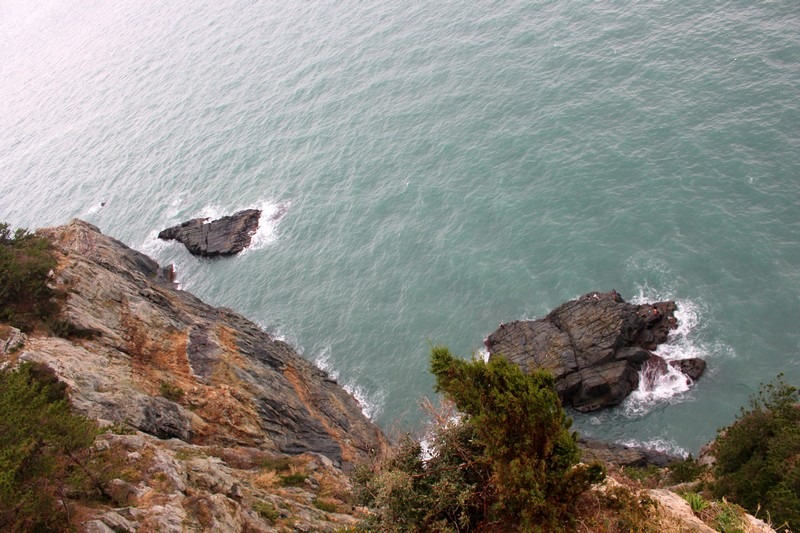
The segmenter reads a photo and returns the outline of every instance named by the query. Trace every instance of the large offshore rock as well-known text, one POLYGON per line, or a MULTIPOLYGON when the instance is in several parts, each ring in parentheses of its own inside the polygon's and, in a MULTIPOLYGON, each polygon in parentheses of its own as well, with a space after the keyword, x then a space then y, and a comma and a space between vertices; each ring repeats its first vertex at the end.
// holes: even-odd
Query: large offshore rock
POLYGON ((207 257, 233 255, 239 253, 250 244, 252 237, 258 229, 261 210, 249 209, 209 222, 207 218, 197 218, 163 230, 158 235, 158 239, 169 240, 176 240, 183 243, 191 254, 207 257))
POLYGON ((52 282, 67 295, 61 318, 86 334, 82 340, 30 336, 18 353, 20 359, 48 364, 69 387, 70 399, 77 410, 90 417, 125 424, 163 439, 177 438, 198 445, 246 446, 292 454, 311 452, 323 454, 338 464, 354 463, 383 453, 387 442, 379 429, 364 416, 356 400, 324 372, 300 356, 289 344, 273 338, 254 323, 229 309, 211 307, 187 292, 176 290, 168 278, 160 277, 158 263, 107 236, 91 225, 76 219, 65 226, 38 230, 53 243, 58 262, 52 282))
MULTIPOLYGON (((502 355, 528 372, 537 369, 546 369, 554 374, 557 390, 563 402, 581 411, 591 411, 606 406, 618 405, 638 386, 640 369, 649 359, 664 362, 650 351, 666 341, 670 330, 678 325, 674 315, 676 304, 670 301, 639 305, 626 303, 616 291, 605 293, 593 292, 559 306, 543 319, 503 324, 487 338, 486 345, 491 357, 502 355)), ((695 369, 699 364, 686 365, 695 369)), ((676 368, 683 369, 683 365, 675 364, 676 368)))

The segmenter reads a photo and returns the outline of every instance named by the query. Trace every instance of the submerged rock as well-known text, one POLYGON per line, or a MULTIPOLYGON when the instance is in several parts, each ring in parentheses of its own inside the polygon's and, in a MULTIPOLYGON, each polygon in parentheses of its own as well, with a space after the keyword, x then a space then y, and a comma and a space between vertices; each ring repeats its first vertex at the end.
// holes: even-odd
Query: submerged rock
POLYGON ((239 253, 250 244, 252 237, 258 229, 261 210, 249 209, 208 222, 208 218, 197 218, 163 230, 158 235, 158 239, 169 240, 176 240, 184 244, 191 254, 207 257, 233 255, 239 253))
MULTIPOLYGON (((546 369, 552 372, 556 380, 556 389, 563 402, 583 412, 620 404, 639 384, 639 372, 645 364, 651 366, 654 372, 663 372, 664 360, 652 353, 658 345, 666 341, 670 330, 676 328, 675 302, 670 301, 639 305, 627 303, 615 290, 607 293, 592 292, 558 307, 542 319, 503 324, 485 340, 491 358, 501 355, 528 372, 538 369, 546 369)), ((681 365, 674 365, 680 370, 686 372, 697 364, 687 364, 687 371, 681 365)))

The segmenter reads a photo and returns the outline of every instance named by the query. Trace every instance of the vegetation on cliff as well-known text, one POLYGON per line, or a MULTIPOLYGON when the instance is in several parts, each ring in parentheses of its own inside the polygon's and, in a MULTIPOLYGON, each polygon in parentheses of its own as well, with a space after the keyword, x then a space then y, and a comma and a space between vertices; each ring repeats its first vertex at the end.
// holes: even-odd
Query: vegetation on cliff
POLYGON ((52 292, 47 286, 47 275, 56 265, 56 261, 50 250, 50 243, 45 239, 22 229, 12 230, 8 224, 0 222, 0 319, 25 331, 32 329, 36 322, 46 318, 54 310, 51 302, 52 292))
POLYGON ((526 373, 499 357, 487 363, 480 360, 466 361, 453 357, 445 347, 433 347, 431 357, 431 370, 436 379, 436 390, 443 393, 462 414, 459 420, 444 421, 437 428, 431 441, 430 457, 426 459, 420 444, 407 437, 389 462, 376 469, 359 471, 355 479, 362 502, 376 507, 375 526, 384 531, 466 531, 477 529, 567 530, 571 524, 571 516, 576 499, 594 483, 604 478, 601 465, 579 465, 580 454, 576 434, 569 431, 571 421, 565 416, 551 375, 543 372, 526 373))
POLYGON ((46 366, 23 363, 15 370, 0 370, 0 531, 60 531, 69 515, 69 503, 65 493, 67 489, 74 495, 77 489, 86 489, 96 478, 85 465, 87 451, 97 433, 95 423, 85 418, 71 413, 64 391, 65 387, 46 366))
POLYGON ((778 525, 784 524, 794 531, 800 530, 800 393, 797 388, 789 385, 779 376, 774 382, 762 386, 759 393, 751 398, 749 410, 742 409, 735 423, 721 430, 713 446, 713 452, 716 459, 712 489, 715 497, 726 497, 739 504, 752 513, 768 514, 772 522, 778 525))

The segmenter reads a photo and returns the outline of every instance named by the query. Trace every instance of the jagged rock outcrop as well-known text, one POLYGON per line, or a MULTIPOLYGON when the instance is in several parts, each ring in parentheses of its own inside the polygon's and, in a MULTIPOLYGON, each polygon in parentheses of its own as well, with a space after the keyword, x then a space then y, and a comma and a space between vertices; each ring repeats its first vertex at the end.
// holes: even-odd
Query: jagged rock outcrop
POLYGON ((124 424, 163 439, 174 438, 197 445, 245 446, 291 454, 314 452, 329 457, 334 463, 345 465, 380 454, 387 444, 380 430, 363 415, 357 401, 324 372, 301 357, 290 345, 272 338, 253 322, 230 310, 207 305, 189 293, 175 289, 156 262, 77 219, 67 225, 39 231, 53 242, 59 265, 51 281, 67 295, 62 317, 82 333, 82 340, 30 336, 19 353, 19 359, 46 363, 68 385, 73 406, 86 416, 124 424))
MULTIPOLYGON (((674 315, 676 304, 670 301, 639 305, 626 303, 616 291, 605 293, 593 292, 559 306, 542 319, 503 324, 485 340, 491 358, 500 354, 527 372, 537 369, 547 369, 555 375, 557 392, 564 403, 585 412, 620 404, 639 383, 639 370, 649 360, 664 361, 650 351, 667 340, 669 331, 678 325, 674 315)), ((686 367, 700 368, 696 362, 686 367)))
POLYGON ((641 468, 649 466, 665 467, 682 459, 656 450, 634 446, 630 446, 598 440, 579 437, 578 444, 581 450, 581 460, 587 463, 594 461, 625 467, 636 467, 641 468))
POLYGON ((176 240, 183 243, 191 254, 207 257, 233 255, 239 253, 250 244, 252 237, 258 229, 261 210, 249 209, 208 222, 209 218, 197 218, 163 230, 158 235, 158 239, 169 240, 176 240))

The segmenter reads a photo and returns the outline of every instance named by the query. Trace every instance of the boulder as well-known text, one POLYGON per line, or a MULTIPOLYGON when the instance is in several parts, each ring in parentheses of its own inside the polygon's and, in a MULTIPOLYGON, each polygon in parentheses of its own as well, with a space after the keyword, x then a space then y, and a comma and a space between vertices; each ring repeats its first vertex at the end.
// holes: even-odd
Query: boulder
MULTIPOLYGON (((527 372, 537 369, 545 369, 552 372, 556 381, 556 389, 563 402, 583 412, 620 404, 639 383, 639 373, 645 363, 654 372, 665 372, 665 363, 651 352, 659 345, 666 341, 670 330, 677 328, 675 301, 668 301, 640 305, 627 303, 615 290, 607 293, 593 292, 559 306, 542 319, 519 321, 503 324, 486 339, 485 343, 491 357, 503 356, 527 372)), ((686 363, 688 370, 700 365, 686 363)), ((682 365, 675 366, 683 371, 682 365)))
POLYGON ((695 381, 701 377, 705 370, 707 365, 704 360, 697 358, 688 358, 686 359, 670 361, 669 364, 695 381))
POLYGON ((197 218, 163 230, 158 235, 158 239, 169 240, 176 240, 184 244, 191 254, 208 257, 233 255, 239 253, 250 244, 252 237, 258 229, 261 210, 249 209, 208 222, 209 218, 197 218))

